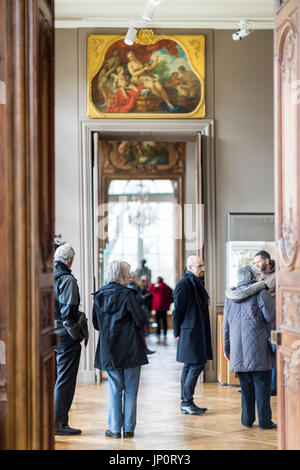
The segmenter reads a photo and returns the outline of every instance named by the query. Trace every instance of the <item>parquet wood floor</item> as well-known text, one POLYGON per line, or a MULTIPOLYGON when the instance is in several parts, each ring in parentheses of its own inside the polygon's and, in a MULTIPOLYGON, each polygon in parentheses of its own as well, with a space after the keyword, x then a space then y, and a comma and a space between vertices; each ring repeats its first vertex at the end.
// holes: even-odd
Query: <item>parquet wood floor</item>
MULTIPOLYGON (((236 387, 221 386, 217 383, 198 383, 194 398, 197 405, 207 407, 208 411, 204 415, 198 416, 184 415, 180 413, 180 379, 182 364, 176 362, 176 341, 172 336, 168 337, 167 344, 158 344, 155 336, 151 335, 147 338, 148 346, 157 352, 149 357, 149 365, 143 366, 142 370, 138 401, 137 424, 134 439, 116 439, 104 437, 104 433, 107 428, 108 390, 108 383, 104 381, 100 384, 86 383, 78 383, 70 415, 70 426, 82 428, 81 436, 67 437, 56 436, 56 450, 176 450, 277 450, 277 430, 260 430, 256 421, 252 429, 243 428, 240 421, 241 407, 241 395, 236 387)), ((271 397, 272 404, 273 420, 277 423, 277 397, 271 397)))

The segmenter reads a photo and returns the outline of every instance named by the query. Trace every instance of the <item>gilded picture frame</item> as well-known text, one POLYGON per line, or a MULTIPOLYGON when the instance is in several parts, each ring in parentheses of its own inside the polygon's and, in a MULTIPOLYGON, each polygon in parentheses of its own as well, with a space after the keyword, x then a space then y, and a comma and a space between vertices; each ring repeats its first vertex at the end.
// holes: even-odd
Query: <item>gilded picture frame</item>
POLYGON ((89 35, 87 46, 87 91, 88 95, 87 106, 88 117, 94 119, 103 118, 205 118, 205 35, 155 35, 152 30, 140 30, 133 45, 129 46, 124 43, 125 35, 89 35))
POLYGON ((139 174, 146 174, 156 176, 160 174, 180 174, 184 172, 185 158, 185 142, 127 141, 109 141, 105 140, 100 142, 101 168, 101 174, 114 174, 115 176, 124 173, 133 177, 139 174))

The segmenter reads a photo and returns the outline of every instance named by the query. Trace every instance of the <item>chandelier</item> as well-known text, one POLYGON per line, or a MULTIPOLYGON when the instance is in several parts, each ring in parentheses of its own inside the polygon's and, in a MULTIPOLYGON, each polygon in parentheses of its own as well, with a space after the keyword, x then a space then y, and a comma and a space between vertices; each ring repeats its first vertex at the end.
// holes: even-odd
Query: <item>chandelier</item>
POLYGON ((155 213, 156 211, 156 204, 151 203, 149 200, 149 187, 142 182, 137 184, 138 189, 137 193, 131 196, 128 202, 128 217, 129 223, 137 226, 141 228, 148 226, 155 221, 156 217, 155 213))

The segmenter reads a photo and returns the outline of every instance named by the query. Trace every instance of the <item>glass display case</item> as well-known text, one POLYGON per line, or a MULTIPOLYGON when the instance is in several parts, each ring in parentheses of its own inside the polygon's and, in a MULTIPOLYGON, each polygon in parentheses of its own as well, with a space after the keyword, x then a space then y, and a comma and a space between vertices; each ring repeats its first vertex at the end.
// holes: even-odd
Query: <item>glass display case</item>
POLYGON ((274 260, 275 254, 275 242, 255 241, 246 242, 236 241, 227 242, 226 247, 226 288, 234 287, 237 283, 237 272, 240 267, 251 264, 253 265, 253 260, 255 255, 258 251, 263 250, 267 251, 271 256, 274 260))
POLYGON ((238 268, 249 264, 253 264, 254 257, 257 252, 261 250, 267 251, 274 260, 276 252, 274 237, 274 213, 227 213, 227 220, 228 224, 227 229, 226 256, 226 289, 237 285, 237 272, 238 268))

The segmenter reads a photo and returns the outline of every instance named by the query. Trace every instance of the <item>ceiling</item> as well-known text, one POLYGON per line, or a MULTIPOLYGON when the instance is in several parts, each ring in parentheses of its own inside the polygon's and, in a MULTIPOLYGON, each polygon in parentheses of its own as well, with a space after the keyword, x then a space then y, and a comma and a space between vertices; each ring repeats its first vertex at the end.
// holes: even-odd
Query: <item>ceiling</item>
MULTIPOLYGON (((161 4, 157 7, 152 22, 146 23, 146 27, 157 28, 202 28, 225 29, 238 29, 239 19, 248 19, 253 29, 273 29, 274 0, 162 0, 161 4)), ((130 19, 137 19, 141 20, 146 0, 55 0, 55 28, 104 27, 128 27, 130 19)))

